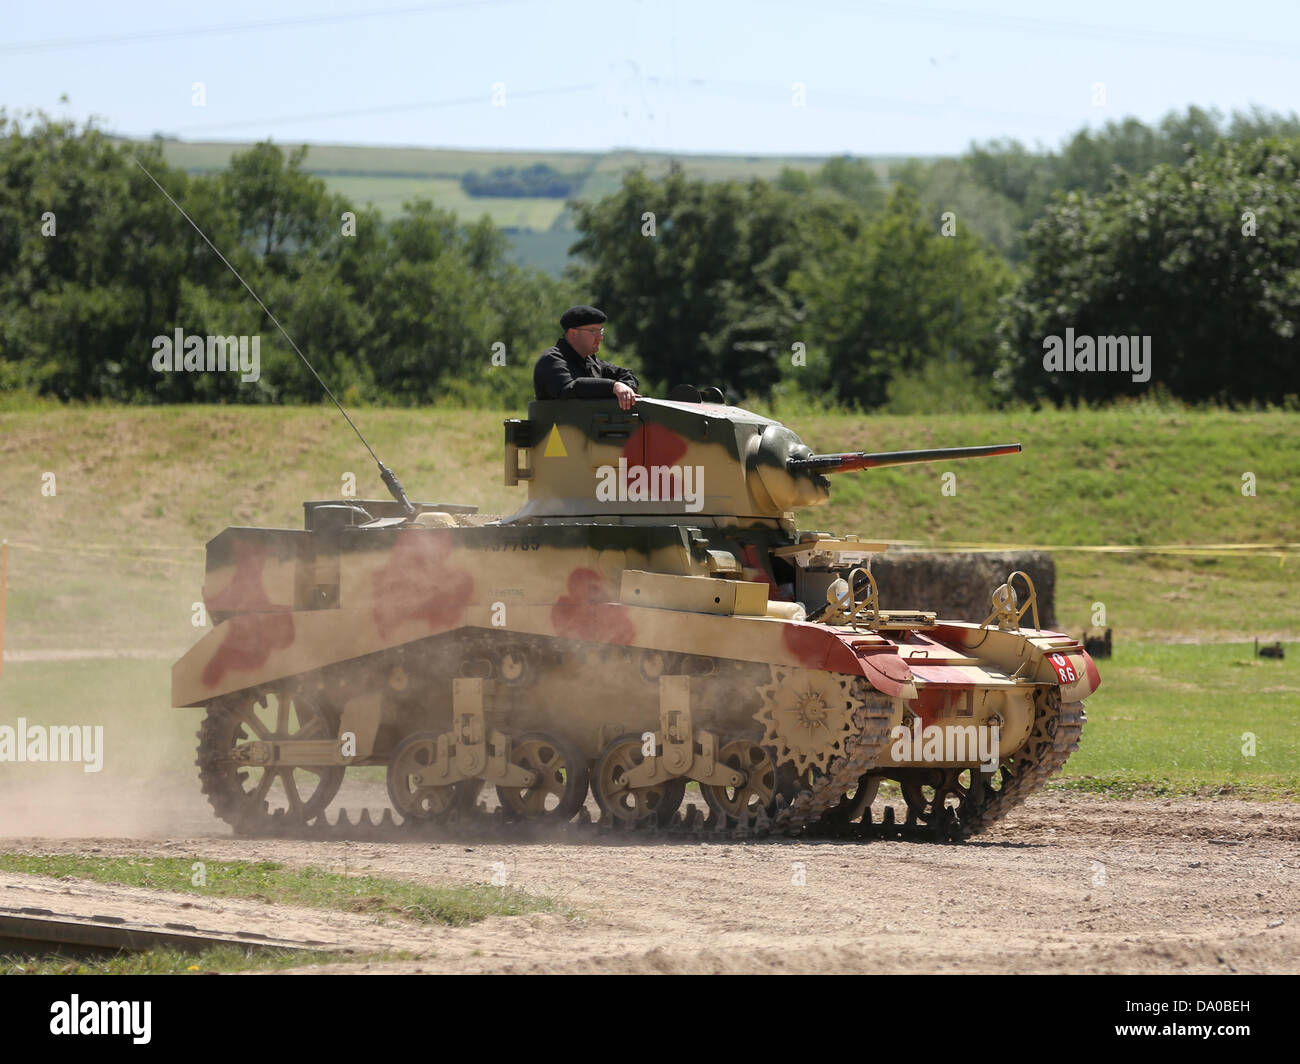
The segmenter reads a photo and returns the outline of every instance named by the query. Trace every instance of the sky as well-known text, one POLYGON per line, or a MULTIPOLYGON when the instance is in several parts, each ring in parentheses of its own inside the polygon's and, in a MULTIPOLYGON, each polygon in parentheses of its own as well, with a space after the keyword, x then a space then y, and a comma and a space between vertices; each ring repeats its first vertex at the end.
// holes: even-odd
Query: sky
POLYGON ((1148 122, 1192 104, 1227 112, 1254 106, 1289 113, 1300 108, 1300 3, 1088 0, 1084 2, 795 2, 791 0, 452 0, 424 3, 395 0, 237 0, 187 5, 157 0, 0 0, 0 105, 12 116, 32 109, 136 137, 162 133, 192 140, 307 142, 435 147, 801 155, 949 155, 998 137, 1053 148, 1078 129, 1132 116, 1148 122))

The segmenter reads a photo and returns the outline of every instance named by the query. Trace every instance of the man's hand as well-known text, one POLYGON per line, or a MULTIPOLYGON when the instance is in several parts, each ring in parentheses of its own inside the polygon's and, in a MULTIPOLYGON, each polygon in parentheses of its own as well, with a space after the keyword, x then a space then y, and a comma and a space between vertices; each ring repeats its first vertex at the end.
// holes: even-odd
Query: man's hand
POLYGON ((621 409, 626 410, 630 410, 639 396, 635 393, 631 387, 621 382, 614 382, 614 396, 618 401, 621 409))

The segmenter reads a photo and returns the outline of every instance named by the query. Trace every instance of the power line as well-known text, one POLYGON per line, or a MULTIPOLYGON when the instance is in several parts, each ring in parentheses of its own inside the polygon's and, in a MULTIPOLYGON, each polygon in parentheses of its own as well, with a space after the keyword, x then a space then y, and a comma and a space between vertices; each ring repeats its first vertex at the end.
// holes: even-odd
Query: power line
POLYGON ((28 41, 0 45, 0 54, 29 53, 97 46, 180 39, 221 34, 280 29, 308 25, 319 25, 373 18, 426 13, 455 9, 497 6, 507 3, 518 3, 522 0, 443 0, 443 2, 373 10, 263 20, 254 22, 218 24, 199 27, 135 31, 122 33, 28 41))
MULTIPOLYGON (((231 122, 182 127, 174 131, 180 133, 198 133, 255 126, 271 126, 297 122, 308 122, 465 105, 484 103, 486 96, 482 93, 472 96, 441 100, 381 106, 343 111, 278 116, 270 118, 242 120, 231 122)), ((593 83, 583 85, 565 86, 511 92, 508 98, 512 100, 569 94, 594 90, 598 86, 593 83)))
MULTIPOLYGON (((968 107, 957 99, 941 102, 917 101, 895 97, 855 94, 833 90, 823 91, 811 80, 805 83, 807 92, 806 109, 813 110, 825 108, 837 110, 874 112, 892 115, 943 115, 955 113, 981 117, 1040 122, 1055 122, 1060 116, 1055 114, 968 107)), ((783 101, 788 108, 792 83, 728 81, 690 77, 671 87, 676 91, 764 104, 773 104, 783 101)), ((670 87, 666 79, 651 75, 643 80, 650 85, 670 87)))
POLYGON ((1181 32, 1163 27, 1126 26, 1121 28, 1092 23, 990 12, 980 12, 883 2, 855 3, 837 6, 839 10, 859 16, 875 14, 891 18, 937 22, 946 27, 963 24, 975 29, 996 28, 1021 31, 1031 34, 1076 37, 1224 51, 1236 53, 1287 56, 1300 54, 1300 43, 1238 38, 1218 34, 1210 35, 1181 32))

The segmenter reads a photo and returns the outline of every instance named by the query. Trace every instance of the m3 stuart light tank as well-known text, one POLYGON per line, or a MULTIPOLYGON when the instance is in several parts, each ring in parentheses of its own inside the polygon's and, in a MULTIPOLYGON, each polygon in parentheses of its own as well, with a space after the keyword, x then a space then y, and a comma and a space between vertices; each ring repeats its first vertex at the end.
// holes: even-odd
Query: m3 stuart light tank
POLYGON ((627 412, 612 401, 544 401, 505 425, 505 480, 529 488, 520 511, 490 524, 474 524, 474 507, 406 502, 345 500, 305 503, 305 529, 228 528, 208 544, 204 599, 215 626, 173 668, 173 705, 204 708, 198 759, 202 787, 217 815, 242 833, 355 831, 346 813, 327 814, 348 769, 383 766, 396 828, 473 823, 489 806, 478 799, 492 786, 505 821, 586 822, 589 791, 605 825, 676 830, 854 835, 917 833, 957 839, 979 832, 1044 784, 1078 745, 1085 698, 1101 681, 1085 648, 1065 634, 1039 629, 1033 586, 1023 577, 1024 603, 1007 580, 982 624, 881 608, 868 560, 883 544, 796 529, 793 512, 828 499, 828 474, 913 462, 1013 453, 1019 445, 878 454, 816 455, 779 422, 693 394, 680 401, 641 399, 627 412), (678 814, 690 783, 697 785, 710 816, 678 814))

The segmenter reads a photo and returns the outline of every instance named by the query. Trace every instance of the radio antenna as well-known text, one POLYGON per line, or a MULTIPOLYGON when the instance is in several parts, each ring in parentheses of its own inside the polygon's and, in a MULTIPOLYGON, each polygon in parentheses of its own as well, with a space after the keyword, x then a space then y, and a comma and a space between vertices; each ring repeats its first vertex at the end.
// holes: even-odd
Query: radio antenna
POLYGON ((393 497, 403 508, 408 516, 415 513, 415 507, 409 500, 395 474, 384 465, 359 429, 307 359, 296 343, 263 301, 184 209, 165 189, 139 159, 132 155, 131 159, 188 222, 249 293, 286 340, 357 435, 378 466, 381 479, 393 497))

